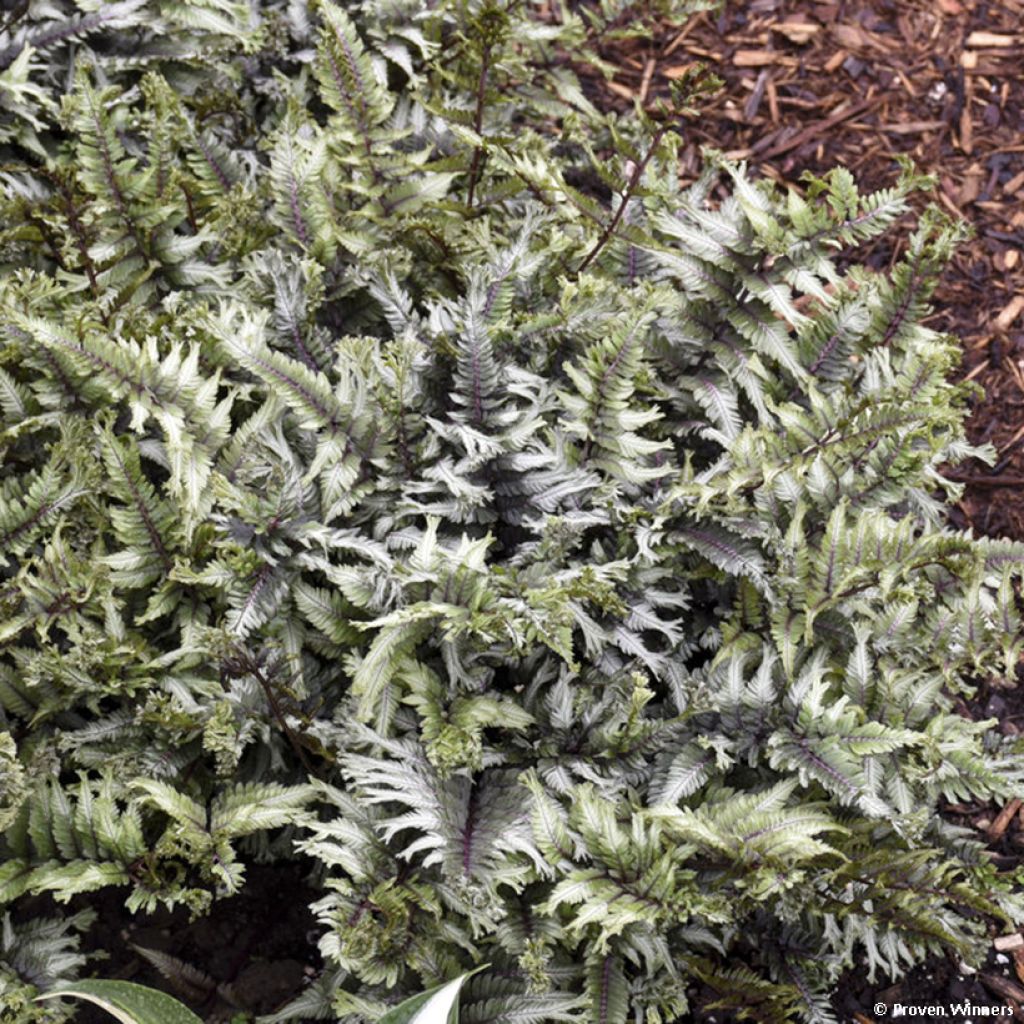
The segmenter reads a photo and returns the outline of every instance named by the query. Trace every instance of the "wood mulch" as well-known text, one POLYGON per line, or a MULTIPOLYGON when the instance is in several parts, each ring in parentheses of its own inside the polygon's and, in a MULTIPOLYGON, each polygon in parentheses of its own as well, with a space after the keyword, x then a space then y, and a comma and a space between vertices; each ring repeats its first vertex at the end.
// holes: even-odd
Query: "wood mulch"
MULTIPOLYGON (((895 154, 906 154, 940 182, 935 201, 974 226, 976 236, 962 247, 936 295, 933 325, 960 336, 964 345, 963 376, 984 388, 984 397, 975 400, 969 430, 972 441, 992 443, 997 453, 994 467, 972 461, 949 474, 970 482, 953 519, 982 533, 1024 539, 1024 0, 728 0, 721 14, 703 13, 678 28, 655 26, 648 38, 611 39, 599 54, 617 70, 607 81, 594 71, 582 70, 590 97, 604 109, 629 110, 636 99, 651 105, 694 61, 706 62, 727 84, 689 125, 682 172, 696 175, 702 145, 713 146, 777 181, 796 186, 805 170, 820 174, 840 163, 852 169, 864 189, 888 186, 896 179, 895 154)), ((883 249, 871 254, 880 263, 893 255, 883 249)))
MULTIPOLYGON (((953 511, 954 524, 981 533, 1024 540, 1024 0, 728 0, 721 13, 704 13, 680 27, 656 26, 647 38, 610 40, 600 54, 616 72, 607 80, 593 69, 580 69, 590 98, 602 108, 628 111, 637 99, 650 106, 694 61, 706 62, 727 84, 690 123, 681 165, 686 178, 698 173, 701 146, 711 146, 778 181, 798 188, 803 171, 822 174, 839 163, 851 168, 864 190, 887 186, 897 178, 895 154, 906 154, 939 181, 933 201, 974 225, 974 237, 962 246, 935 295, 932 325, 963 339, 962 377, 981 386, 968 426, 971 441, 991 443, 997 452, 994 466, 973 460, 948 472, 967 483, 963 499, 953 511)), ((945 1006, 958 1003, 998 1007, 1024 1022, 1024 935, 993 936, 988 961, 975 973, 954 959, 929 961, 895 985, 868 982, 862 970, 849 973, 833 1004, 842 1021, 883 1024, 875 1003, 945 1006)), ((1006 870, 1024 865, 1024 807, 1015 799, 1003 806, 957 805, 946 808, 949 819, 986 837, 991 856, 1006 870)), ((974 719, 996 718, 1003 734, 1024 732, 1024 686, 1008 690, 988 681, 960 712, 974 719)), ((897 254, 888 239, 866 253, 867 262, 882 268, 897 254)), ((696 1021, 729 1019, 697 1007, 696 1021)))

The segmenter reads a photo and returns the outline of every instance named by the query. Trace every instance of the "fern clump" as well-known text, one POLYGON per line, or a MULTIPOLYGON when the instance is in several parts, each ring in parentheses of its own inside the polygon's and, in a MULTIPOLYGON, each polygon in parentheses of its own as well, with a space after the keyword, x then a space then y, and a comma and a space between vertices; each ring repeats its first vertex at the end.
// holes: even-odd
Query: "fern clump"
MULTIPOLYGON (((955 701, 984 676, 1013 676, 1021 649, 1017 599, 1024 548, 951 530, 943 513, 958 492, 939 467, 975 454, 963 432, 967 388, 950 382, 957 344, 923 324, 932 287, 961 230, 929 209, 890 274, 857 263, 857 245, 891 231, 924 181, 905 166, 893 188, 863 196, 844 170, 785 194, 710 153, 700 181, 680 187, 677 137, 705 80, 696 73, 661 112, 604 120, 581 94, 565 58, 630 23, 626 6, 528 8, 489 0, 386 4, 31 3, 3 28, 0 397, 0 829, 0 901, 16 913, 34 893, 70 898, 122 886, 128 912, 182 904, 198 915, 244 886, 246 861, 303 858, 316 884, 326 973, 271 1019, 374 1020, 399 999, 487 964, 463 988, 464 1021, 684 1022, 696 981, 750 1019, 828 1021, 834 983, 854 963, 882 979, 942 950, 975 957, 991 920, 1021 921, 1024 905, 973 837, 940 817, 942 800, 1005 798, 1022 783, 1017 742, 957 714, 955 701)), ((89 925, 82 915, 3 927, 0 976, 17 1021, 55 1019, 27 999, 83 969, 70 934, 89 925)))

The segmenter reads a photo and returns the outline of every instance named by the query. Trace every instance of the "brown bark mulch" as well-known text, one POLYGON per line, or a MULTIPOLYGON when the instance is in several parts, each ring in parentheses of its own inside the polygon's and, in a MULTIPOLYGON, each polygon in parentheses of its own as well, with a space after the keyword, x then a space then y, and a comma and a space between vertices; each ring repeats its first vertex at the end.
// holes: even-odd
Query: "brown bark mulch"
MULTIPOLYGON (((935 198, 947 211, 971 222, 977 234, 962 247, 935 296, 934 326, 960 336, 964 345, 963 376, 984 388, 968 426, 972 441, 992 443, 998 453, 994 467, 972 462, 949 474, 970 482, 954 518, 981 533, 1024 539, 1024 0, 729 0, 720 14, 702 13, 680 28, 656 27, 649 38, 611 39, 600 53, 617 71, 608 81, 592 70, 582 72, 593 101, 605 109, 630 110, 635 100, 651 105, 695 61, 707 62, 727 84, 689 125, 682 173, 696 174, 702 145, 711 145, 783 184, 797 185, 804 170, 820 174, 840 163, 850 168, 865 190, 891 185, 896 176, 895 154, 905 153, 940 183, 935 198)), ((893 254, 880 250, 874 257, 881 262, 893 254)))

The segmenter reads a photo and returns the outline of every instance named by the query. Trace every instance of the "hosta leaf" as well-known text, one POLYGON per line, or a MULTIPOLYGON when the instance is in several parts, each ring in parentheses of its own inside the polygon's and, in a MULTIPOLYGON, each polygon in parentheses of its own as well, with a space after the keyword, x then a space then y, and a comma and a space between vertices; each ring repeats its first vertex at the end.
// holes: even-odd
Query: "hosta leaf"
POLYGON ((132 982, 86 979, 37 997, 37 1001, 59 998, 79 998, 94 1004, 113 1016, 122 1024, 202 1024, 199 1018, 178 1001, 165 993, 132 982))
POLYGON ((409 998, 379 1019, 378 1024, 459 1024, 458 1003, 460 990, 467 979, 480 971, 485 970, 488 965, 484 965, 464 974, 449 982, 409 998))

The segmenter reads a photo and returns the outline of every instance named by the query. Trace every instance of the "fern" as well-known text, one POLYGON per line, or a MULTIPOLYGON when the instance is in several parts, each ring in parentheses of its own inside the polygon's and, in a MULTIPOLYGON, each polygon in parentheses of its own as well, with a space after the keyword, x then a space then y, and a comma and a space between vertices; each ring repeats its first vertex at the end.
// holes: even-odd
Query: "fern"
MULTIPOLYGON (((31 998, 91 966, 74 949, 88 915, 33 919, 39 897, 78 906, 118 889, 129 914, 182 905, 197 916, 240 891, 251 859, 301 858, 311 871, 324 972, 269 1019, 373 1020, 466 974, 463 1021, 678 1021, 716 1006, 766 1021, 831 1020, 830 996, 845 969, 895 977, 931 955, 979 956, 989 922, 1021 923, 1024 906, 1012 883, 940 815, 943 801, 1007 800, 1022 786, 1019 742, 957 713, 980 679, 1012 678, 1022 649, 1018 602, 1024 548, 952 530, 945 513, 960 492, 943 467, 989 451, 965 440, 968 388, 951 382, 957 346, 925 325, 937 278, 963 230, 929 207, 890 273, 863 266, 856 247, 894 231, 928 181, 904 166, 890 187, 864 194, 842 168, 783 193, 712 152, 693 186, 679 185, 676 130, 712 83, 695 69, 660 113, 601 118, 569 70, 580 59, 601 67, 600 44, 709 6, 705 3, 514 4, 499 0, 333 4, 47 0, 5 21, 0 46, 0 900, 12 915, 0 938, 0 1016, 37 1024, 67 1015, 31 998)), ((148 952, 150 961, 198 995, 211 988, 201 970, 148 952)))

